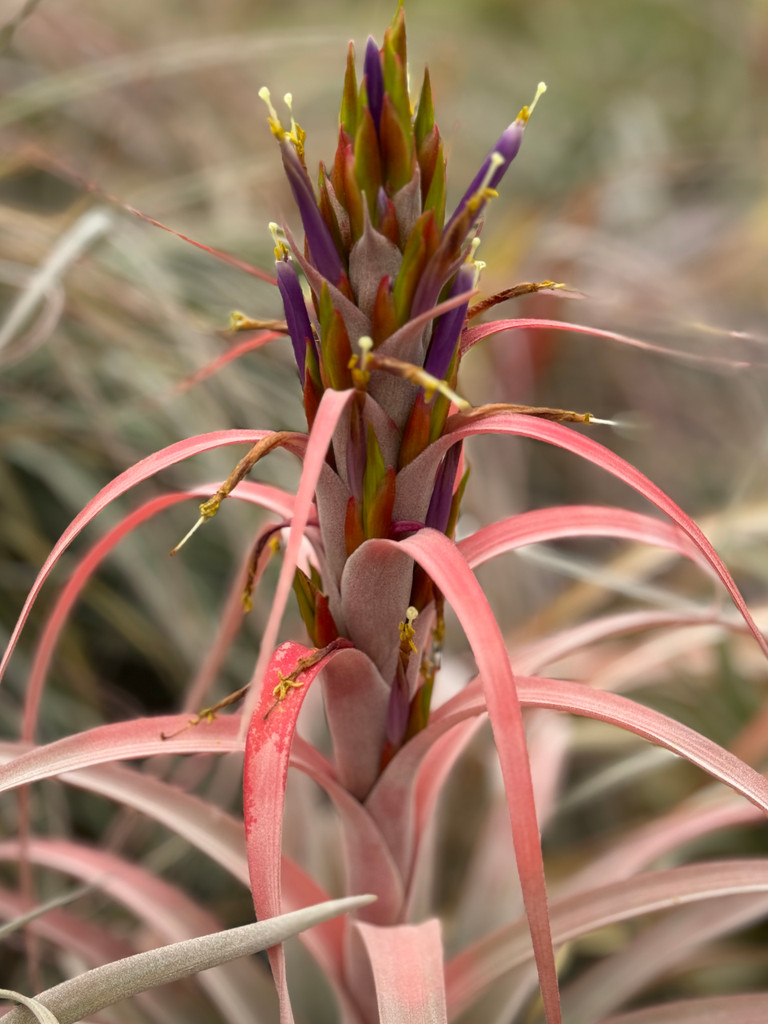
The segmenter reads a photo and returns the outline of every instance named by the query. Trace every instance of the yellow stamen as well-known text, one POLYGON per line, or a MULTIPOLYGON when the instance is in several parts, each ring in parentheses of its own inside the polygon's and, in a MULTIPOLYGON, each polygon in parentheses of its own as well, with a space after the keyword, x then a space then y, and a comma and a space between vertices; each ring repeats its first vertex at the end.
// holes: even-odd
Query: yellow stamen
POLYGON ((543 81, 538 84, 536 92, 533 100, 529 106, 524 106, 518 115, 517 121, 522 121, 525 125, 533 112, 537 103, 540 98, 547 90, 547 85, 543 81))
POLYGON ((269 222, 268 227, 273 238, 275 248, 274 251, 276 260, 283 261, 287 259, 289 255, 289 249, 283 238, 283 229, 275 222, 269 222))
POLYGON ((399 623, 400 640, 401 650, 409 650, 414 653, 418 652, 414 641, 415 631, 413 623, 418 616, 418 611, 414 606, 409 606, 406 612, 405 620, 399 623))
POLYGON ((176 555, 179 551, 206 520, 207 517, 202 514, 193 526, 177 545, 169 552, 170 556, 176 555))
POLYGON ((370 379, 370 372, 368 368, 370 356, 374 344, 372 339, 368 336, 361 336, 358 340, 358 345, 361 351, 360 356, 353 354, 348 363, 348 368, 352 371, 352 375, 354 386, 359 390, 365 390, 370 379))
POLYGON ((306 133, 294 119, 292 103, 293 99, 292 95, 289 91, 284 97, 285 104, 289 111, 291 120, 291 130, 288 136, 293 143, 299 158, 303 160, 304 154, 304 144, 306 137, 306 133))

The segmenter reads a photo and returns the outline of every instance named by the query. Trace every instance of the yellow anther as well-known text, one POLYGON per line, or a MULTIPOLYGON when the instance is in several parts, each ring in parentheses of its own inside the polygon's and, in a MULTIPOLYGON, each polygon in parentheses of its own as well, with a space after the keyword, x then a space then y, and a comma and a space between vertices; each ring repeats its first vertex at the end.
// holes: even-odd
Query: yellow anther
POLYGON ((407 646, 413 653, 417 653, 417 649, 414 641, 415 631, 413 623, 418 616, 418 611, 414 606, 409 606, 406 612, 405 620, 399 623, 400 641, 401 649, 407 646))
POLYGON ((206 520, 214 517, 217 513, 220 507, 222 498, 218 491, 214 496, 199 505, 199 509, 201 514, 201 520, 206 520))
POLYGON ((292 111, 292 97, 290 93, 286 94, 284 98, 291 117, 291 128, 289 132, 285 130, 271 101, 271 95, 269 89, 265 86, 259 90, 258 95, 266 105, 269 113, 268 122, 273 135, 281 142, 287 139, 293 143, 299 158, 303 159, 306 134, 294 119, 292 111))
POLYGON ((269 222, 268 226, 274 242, 274 251, 276 260, 283 261, 287 259, 289 255, 289 249, 283 238, 283 229, 275 222, 269 222))
POLYGON ((361 336, 358 340, 358 347, 360 348, 362 357, 361 364, 361 369, 366 370, 371 351, 373 350, 374 344, 373 339, 368 336, 361 336))
POLYGON ((348 363, 348 367, 352 372, 353 384, 359 390, 366 390, 370 377, 370 372, 368 369, 370 354, 373 348, 373 340, 367 336, 363 336, 358 339, 358 345, 361 351, 360 356, 353 353, 348 363))
POLYGON ((291 130, 288 136, 294 144, 297 154, 303 160, 304 152, 304 142, 306 138, 306 133, 295 120, 292 107, 293 99, 292 94, 289 92, 284 95, 284 102, 289 111, 291 120, 291 130))
POLYGON ((273 688, 273 695, 278 702, 284 701, 290 689, 297 689, 304 686, 304 682, 291 678, 291 676, 284 676, 282 672, 278 672, 279 681, 278 685, 273 688))

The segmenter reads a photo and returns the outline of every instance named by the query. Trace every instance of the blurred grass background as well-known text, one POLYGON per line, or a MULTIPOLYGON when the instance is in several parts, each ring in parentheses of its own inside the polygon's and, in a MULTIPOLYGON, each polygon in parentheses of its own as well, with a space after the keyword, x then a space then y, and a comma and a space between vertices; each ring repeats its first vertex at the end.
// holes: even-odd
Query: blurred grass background
MULTIPOLYGON (((37 571, 62 529, 103 484, 142 456, 182 437, 226 427, 304 427, 289 345, 277 342, 195 382, 190 379, 242 338, 225 330, 233 308, 261 318, 281 315, 277 294, 270 286, 138 219, 83 185, 88 182, 182 232, 269 271, 273 256, 267 221, 283 219, 291 205, 257 89, 267 83, 276 97, 291 90, 311 163, 332 158, 346 42, 382 36, 394 4, 242 0, 116 4, 110 0, 2 0, 0 21, 0 641, 8 634, 37 571)), ((524 145, 490 210, 479 255, 489 264, 481 283, 487 293, 523 280, 556 279, 586 293, 582 301, 535 296, 501 308, 500 315, 569 319, 618 331, 669 349, 668 356, 556 331, 520 332, 490 340, 466 362, 462 389, 474 402, 509 401, 562 406, 622 418, 628 429, 591 428, 592 435, 637 465, 707 527, 749 598, 764 605, 768 572, 766 276, 768 272, 768 4, 761 0, 478 0, 473 4, 409 0, 407 14, 413 92, 428 62, 449 163, 449 202, 456 201, 496 137, 544 79, 549 87, 528 128, 524 145), (749 368, 731 369, 717 360, 747 361, 749 368)), ((165 556, 194 520, 195 508, 174 509, 126 540, 87 590, 55 658, 38 736, 47 740, 103 720, 176 707, 211 642, 228 587, 260 523, 256 513, 231 502, 176 560, 165 556)), ((489 438, 470 448, 473 473, 465 505, 468 523, 558 502, 607 502, 648 510, 627 488, 562 452, 489 438)), ((542 634, 600 609, 625 607, 631 597, 590 584, 588 566, 616 558, 618 545, 563 546, 559 568, 518 558, 482 575, 509 636, 542 634)), ((737 733, 765 696, 756 659, 727 645, 716 657, 667 663, 679 686, 656 701, 724 743, 737 733)), ((73 559, 124 511, 165 486, 222 479, 235 463, 235 452, 224 450, 148 482, 96 523, 63 560, 33 615, 0 696, 0 731, 17 736, 29 657, 42 620, 73 559)), ((216 687, 219 697, 249 677, 270 591, 269 578, 216 687)), ((650 571, 664 590, 691 599, 712 593, 696 573, 641 563, 624 568, 630 586, 650 571)), ((292 487, 299 469, 280 453, 263 462, 257 476, 292 487)), ((616 753, 587 736, 575 781, 616 753)))

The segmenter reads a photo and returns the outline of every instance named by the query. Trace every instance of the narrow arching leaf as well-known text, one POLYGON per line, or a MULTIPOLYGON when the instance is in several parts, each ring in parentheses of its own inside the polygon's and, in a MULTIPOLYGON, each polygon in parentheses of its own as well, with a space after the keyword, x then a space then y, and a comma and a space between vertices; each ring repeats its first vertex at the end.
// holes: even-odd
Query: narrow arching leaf
MULTIPOLYGON (((645 914, 700 901, 744 894, 768 894, 768 864, 762 859, 703 863, 656 872, 651 872, 552 902, 551 915, 553 942, 560 944, 608 925, 645 914)), ((521 919, 476 943, 449 962, 446 967, 446 982, 449 1015, 453 1018, 471 1005, 495 980, 533 958, 526 922, 521 919)))
MULTIPOLYGON (((63 840, 32 838, 25 846, 23 851, 33 864, 69 874, 105 893, 124 906, 165 942, 179 941, 220 929, 221 925, 214 916, 170 882, 109 852, 63 840)), ((274 988, 268 973, 256 960, 249 959, 201 974, 200 982, 224 1018, 234 1024, 239 1024, 246 1016, 255 1023, 269 1020, 270 998, 274 999, 274 988)), ((7 862, 22 856, 22 842, 13 840, 0 845, 0 861, 7 862)))
MULTIPOLYGON (((233 429, 208 433, 175 443, 148 456, 130 467, 109 483, 86 505, 65 530, 45 562, 30 590, 5 652, 0 663, 0 675, 1 679, 25 622, 43 584, 58 560, 77 535, 110 503, 136 485, 168 467, 195 455, 228 445, 258 442, 274 432, 265 430, 233 429)), ((294 434, 291 443, 297 453, 302 453, 305 440, 304 435, 294 434)))
POLYGON ((750 893, 672 909, 661 920, 651 922, 618 950, 603 958, 587 970, 563 992, 564 1015, 570 1024, 593 1024, 628 1003, 630 999, 648 990, 649 986, 670 974, 706 944, 735 931, 757 923, 768 914, 768 894, 756 895, 750 893))
POLYGON ((718 799, 702 803, 700 793, 689 806, 677 806, 670 812, 641 827, 630 832, 569 879, 563 890, 570 893, 633 875, 660 858, 699 838, 721 830, 764 823, 766 812, 757 805, 734 799, 730 793, 725 800, 718 792, 718 799))
POLYGON ((536 510, 509 517, 481 528, 458 543, 459 548, 473 569, 502 553, 527 545, 574 537, 612 537, 665 547, 693 560, 711 572, 713 567, 696 544, 677 526, 637 513, 617 508, 596 506, 558 506, 560 507, 536 510))
POLYGON ((691 613, 648 610, 623 612, 587 621, 531 643, 516 650, 513 657, 514 666, 518 672, 526 674, 537 674, 548 665, 571 653, 603 640, 660 627, 711 624, 716 626, 721 633, 731 632, 742 633, 747 632, 747 627, 741 620, 731 621, 714 612, 691 613))
POLYGON ((276 644, 280 625, 291 590, 300 548, 314 500, 317 485, 333 435, 340 418, 354 391, 336 391, 328 388, 323 394, 304 453, 304 463, 295 501, 291 527, 269 617, 264 628, 258 659, 251 679, 250 691, 246 697, 243 710, 243 722, 246 727, 261 696, 261 682, 276 644))
POLYGON ((726 996, 713 996, 690 1000, 670 1002, 605 1019, 601 1024, 764 1024, 768 1017, 768 991, 726 996))
POLYGON ((448 421, 448 431, 398 474, 398 489, 412 490, 419 480, 426 477, 431 479, 447 449, 460 440, 483 433, 526 437, 542 441, 567 450, 605 469, 649 500, 674 521, 702 553, 723 583, 762 650, 768 658, 768 642, 758 628, 733 578, 699 527, 657 486, 630 464, 602 445, 559 424, 534 417, 505 412, 485 412, 481 410, 467 415, 457 414, 448 421))
MULTIPOLYGON (((252 924, 172 944, 94 969, 44 992, 36 998, 55 1014, 60 1024, 72 1024, 122 1000, 159 985, 180 979, 237 958, 270 948, 292 936, 338 915, 350 912, 370 902, 370 896, 358 896, 332 901, 252 924)), ((7 1024, 27 1024, 29 1017, 21 1010, 13 1010, 3 1018, 7 1024)))
MULTIPOLYGON (((87 582, 110 551, 132 530, 166 509, 195 497, 208 497, 218 490, 219 484, 211 484, 193 488, 185 492, 169 493, 150 500, 129 514, 103 537, 78 561, 74 570, 47 617, 32 664, 27 685, 22 726, 22 739, 32 740, 44 682, 57 641, 67 617, 87 582)), ((273 486, 243 481, 235 491, 233 496, 276 512, 285 518, 290 518, 293 508, 293 495, 273 486)))
MULTIPOLYGON (((243 802, 251 892, 258 919, 273 917, 282 912, 282 882, 280 868, 283 816, 288 766, 299 712, 311 684, 323 665, 319 660, 302 671, 297 671, 301 663, 311 652, 301 645, 289 642, 282 645, 274 652, 257 695, 257 702, 248 727, 245 751, 243 802)), ((293 1016, 287 984, 284 952, 281 944, 268 951, 280 1003, 281 1024, 292 1022, 293 1016)))
POLYGON ((548 1024, 559 1024, 560 1018, 557 978, 549 927, 545 878, 521 709, 503 638, 481 587, 455 545, 448 538, 434 530, 425 529, 399 543, 398 547, 410 554, 435 582, 457 614, 474 654, 482 680, 507 793, 519 877, 530 928, 548 1024))
POLYGON ((685 361, 735 369, 743 369, 752 366, 751 362, 671 349, 609 330, 561 321, 533 318, 517 318, 490 322, 466 329, 463 333, 461 341, 462 355, 480 341, 488 337, 503 331, 525 329, 559 330, 585 334, 685 361))

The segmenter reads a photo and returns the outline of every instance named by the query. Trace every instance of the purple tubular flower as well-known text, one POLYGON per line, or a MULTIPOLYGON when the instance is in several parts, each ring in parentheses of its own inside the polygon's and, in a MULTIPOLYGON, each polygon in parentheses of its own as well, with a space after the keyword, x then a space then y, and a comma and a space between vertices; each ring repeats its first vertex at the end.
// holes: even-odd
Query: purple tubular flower
MULTIPOLYGON (((423 368, 434 377, 444 379, 456 348, 469 304, 468 301, 442 315, 436 323, 423 368)), ((451 291, 451 297, 472 291, 475 287, 477 279, 477 270, 473 263, 464 263, 457 272, 451 291)))
POLYGON ((332 283, 337 286, 345 273, 341 258, 328 228, 321 214, 313 188, 306 172, 290 143, 282 140, 280 145, 283 163, 290 186, 299 211, 313 262, 320 274, 332 283))
POLYGON ((289 333, 293 346, 301 381, 304 383, 306 350, 307 342, 314 347, 314 338, 301 286, 292 265, 288 261, 279 260, 276 264, 277 282, 282 299, 289 333))
POLYGON ((495 189, 502 179, 519 150, 522 140, 527 118, 519 114, 517 119, 508 126, 486 158, 469 187, 460 201, 446 226, 446 231, 462 212, 470 200, 479 190, 483 186, 495 189), (491 169, 494 162, 497 166, 491 169))
POLYGON ((454 484, 462 450, 462 443, 458 442, 450 448, 443 459, 436 475, 432 495, 426 517, 425 525, 444 533, 448 525, 453 497, 454 484))
POLYGON ((363 71, 366 82, 366 91, 369 109, 378 134, 380 123, 384 91, 384 85, 378 46, 373 38, 369 37, 365 53, 363 71))

